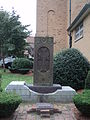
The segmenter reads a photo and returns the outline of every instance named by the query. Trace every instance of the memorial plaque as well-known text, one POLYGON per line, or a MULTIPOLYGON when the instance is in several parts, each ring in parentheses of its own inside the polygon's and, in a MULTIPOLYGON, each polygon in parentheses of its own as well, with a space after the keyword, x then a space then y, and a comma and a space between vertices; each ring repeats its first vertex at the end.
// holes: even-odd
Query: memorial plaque
POLYGON ((34 85, 39 86, 52 86, 53 84, 53 38, 51 37, 35 37, 35 44, 34 59, 34 85))

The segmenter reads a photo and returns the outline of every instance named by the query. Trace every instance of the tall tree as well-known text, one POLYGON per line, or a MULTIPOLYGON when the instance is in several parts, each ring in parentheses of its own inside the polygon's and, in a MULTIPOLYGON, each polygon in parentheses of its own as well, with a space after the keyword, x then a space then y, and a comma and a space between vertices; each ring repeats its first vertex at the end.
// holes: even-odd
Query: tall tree
POLYGON ((17 16, 15 12, 13 9, 12 13, 6 12, 8 11, 1 10, 0 13, 0 52, 3 59, 3 64, 5 68, 4 59, 7 54, 9 54, 17 56, 22 56, 24 53, 24 49, 26 45, 26 43, 25 38, 26 38, 30 35, 31 31, 28 31, 27 27, 30 25, 24 25, 26 26, 22 25, 23 24, 19 21, 19 17, 20 18, 18 14, 17 16))

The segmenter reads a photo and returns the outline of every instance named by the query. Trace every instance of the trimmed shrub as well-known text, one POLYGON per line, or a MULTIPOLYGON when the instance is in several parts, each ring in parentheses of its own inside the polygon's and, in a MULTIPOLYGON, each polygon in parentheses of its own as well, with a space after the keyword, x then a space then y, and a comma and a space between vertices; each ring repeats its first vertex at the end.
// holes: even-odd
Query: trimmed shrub
POLYGON ((30 69, 33 69, 33 61, 26 58, 18 58, 14 60, 11 66, 12 67, 8 69, 13 73, 16 73, 27 74, 25 73, 29 72, 30 69))
POLYGON ((87 75, 88 71, 90 68, 89 63, 85 57, 76 49, 72 48, 68 48, 70 49, 62 50, 64 51, 60 52, 54 57, 54 61, 53 74, 54 80, 53 78, 55 85, 56 83, 66 86, 70 86, 76 90, 84 88, 85 84, 85 79, 87 75))
POLYGON ((74 96, 73 100, 75 105, 79 111, 83 114, 87 116, 90 116, 90 90, 85 90, 82 94, 78 94, 74 96))
POLYGON ((90 89, 90 71, 89 71, 87 76, 85 80, 85 89, 90 89))
POLYGON ((32 69, 33 67, 33 62, 26 58, 18 58, 14 60, 11 66, 12 68, 17 69, 22 69, 27 68, 32 69))
POLYGON ((24 74, 28 73, 30 69, 25 69, 27 68, 22 69, 18 69, 10 68, 8 69, 13 73, 19 73, 24 74))
POLYGON ((22 101, 20 97, 21 96, 16 95, 15 93, 11 93, 1 92, 0 95, 0 118, 4 117, 8 117, 12 115, 15 111, 21 102, 22 101))

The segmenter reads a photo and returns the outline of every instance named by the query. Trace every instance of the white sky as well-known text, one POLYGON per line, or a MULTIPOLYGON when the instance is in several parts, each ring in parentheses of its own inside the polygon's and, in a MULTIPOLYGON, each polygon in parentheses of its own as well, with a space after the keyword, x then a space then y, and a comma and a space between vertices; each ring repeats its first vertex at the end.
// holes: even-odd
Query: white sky
POLYGON ((32 35, 34 36, 36 32, 36 0, 0 0, 0 9, 2 5, 3 7, 3 9, 11 12, 12 11, 12 7, 14 7, 15 12, 16 10, 16 14, 17 14, 21 17, 20 20, 21 21, 23 25, 27 25, 30 24, 29 30, 32 30, 32 35))

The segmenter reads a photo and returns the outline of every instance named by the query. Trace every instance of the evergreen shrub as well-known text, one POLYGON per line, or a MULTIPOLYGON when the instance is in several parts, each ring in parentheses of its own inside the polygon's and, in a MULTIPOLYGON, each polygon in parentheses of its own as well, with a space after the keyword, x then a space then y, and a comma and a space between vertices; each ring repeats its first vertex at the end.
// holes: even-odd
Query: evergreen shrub
POLYGON ((85 80, 85 89, 90 89, 90 71, 89 71, 87 76, 85 80))
POLYGON ((24 74, 28 72, 29 72, 30 69, 33 69, 33 61, 30 60, 26 58, 18 58, 14 60, 11 66, 11 68, 9 68, 10 71, 14 73, 19 73, 24 74))
POLYGON ((87 116, 90 116, 90 90, 85 90, 84 92, 80 94, 80 93, 74 96, 73 100, 76 107, 81 113, 87 116))
POLYGON ((33 62, 26 58, 16 58, 13 62, 12 64, 12 68, 18 69, 22 69, 27 68, 32 69, 33 65, 33 62))
POLYGON ((58 53, 54 58, 53 74, 54 79, 53 77, 53 79, 55 84, 57 83, 62 85, 65 86, 70 86, 76 90, 84 88, 85 84, 85 79, 87 75, 88 71, 90 68, 88 60, 76 49, 72 48, 68 48, 70 49, 63 50, 63 51, 58 53))
POLYGON ((2 118, 7 117, 8 117, 12 115, 22 101, 20 96, 16 95, 15 93, 11 93, 1 92, 0 95, 0 118, 4 117, 2 118))

